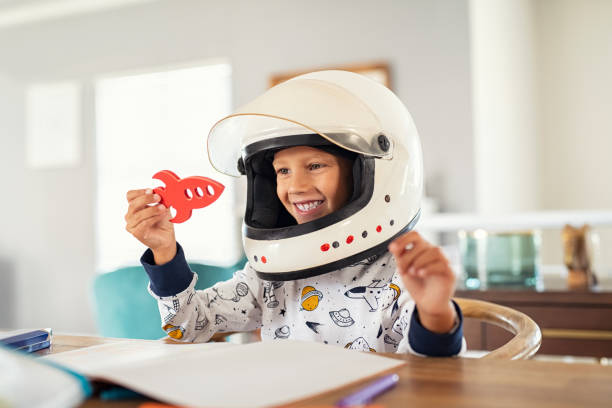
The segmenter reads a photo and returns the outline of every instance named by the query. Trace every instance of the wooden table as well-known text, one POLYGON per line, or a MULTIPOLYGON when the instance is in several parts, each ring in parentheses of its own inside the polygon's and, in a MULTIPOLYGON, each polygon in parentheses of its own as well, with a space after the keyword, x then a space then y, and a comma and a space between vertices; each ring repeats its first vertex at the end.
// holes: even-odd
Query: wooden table
MULTIPOLYGON (((612 407, 612 367, 592 364, 572 364, 531 361, 489 361, 465 358, 423 358, 411 355, 400 356, 392 354, 385 355, 405 360, 406 364, 396 370, 400 377, 399 386, 378 398, 375 402, 388 408, 401 407, 499 407, 612 407)), ((112 339, 86 336, 55 335, 53 347, 39 354, 56 353, 116 341, 112 339)), ((356 384, 292 405, 292 407, 304 407, 325 404, 331 405, 341 397, 359 388, 360 384, 356 384)), ((82 407, 136 407, 143 401, 106 402, 93 398, 85 402, 82 407)))

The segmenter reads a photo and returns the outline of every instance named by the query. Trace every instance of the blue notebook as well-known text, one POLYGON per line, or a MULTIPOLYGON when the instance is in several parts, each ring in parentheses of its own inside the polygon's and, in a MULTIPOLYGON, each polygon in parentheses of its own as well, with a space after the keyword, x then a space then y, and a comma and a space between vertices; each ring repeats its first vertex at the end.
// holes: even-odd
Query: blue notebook
POLYGON ((23 330, 0 333, 0 344, 12 349, 27 352, 32 352, 50 347, 52 334, 50 329, 42 330, 23 330))

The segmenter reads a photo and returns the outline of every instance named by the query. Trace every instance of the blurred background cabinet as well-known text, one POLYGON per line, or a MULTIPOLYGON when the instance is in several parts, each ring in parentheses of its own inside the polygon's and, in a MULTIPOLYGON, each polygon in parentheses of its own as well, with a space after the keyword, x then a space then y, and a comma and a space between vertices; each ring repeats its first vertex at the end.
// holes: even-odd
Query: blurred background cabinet
MULTIPOLYGON (((557 289, 536 291, 522 290, 458 290, 455 296, 488 301, 513 308, 530 316, 541 328, 543 339, 538 354, 585 356, 600 357, 612 357, 612 288, 606 287, 596 291, 587 291, 581 292, 557 289)), ((493 350, 508 341, 511 336, 508 332, 494 326, 466 320, 464 330, 469 349, 480 350, 493 350)))

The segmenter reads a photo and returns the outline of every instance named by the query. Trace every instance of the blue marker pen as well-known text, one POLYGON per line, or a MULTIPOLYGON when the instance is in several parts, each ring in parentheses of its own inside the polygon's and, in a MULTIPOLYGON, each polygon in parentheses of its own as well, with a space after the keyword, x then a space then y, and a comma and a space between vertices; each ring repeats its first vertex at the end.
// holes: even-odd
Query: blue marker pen
POLYGON ((399 376, 396 374, 390 374, 366 385, 360 390, 343 398, 336 403, 336 407, 343 407, 365 405, 372 401, 377 396, 393 388, 399 381, 399 376))

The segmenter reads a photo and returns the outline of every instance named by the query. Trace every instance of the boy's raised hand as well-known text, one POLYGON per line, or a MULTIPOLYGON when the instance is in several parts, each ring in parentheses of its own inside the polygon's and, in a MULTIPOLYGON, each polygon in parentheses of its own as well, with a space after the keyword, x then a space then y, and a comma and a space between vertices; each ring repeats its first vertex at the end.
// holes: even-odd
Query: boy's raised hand
POLYGON ((169 221, 172 217, 170 210, 161 204, 155 205, 149 205, 160 202, 160 196, 153 193, 152 189, 140 189, 127 191, 126 197, 129 204, 127 212, 125 216, 126 226, 126 230, 153 251, 155 263, 159 265, 166 263, 174 258, 176 251, 176 242, 173 223, 169 221))
POLYGON ((429 330, 438 333, 447 333, 454 327, 456 315, 454 307, 450 301, 455 289, 455 276, 446 258, 439 247, 432 245, 422 238, 418 232, 412 230, 394 240, 389 246, 390 252, 394 255, 398 271, 405 287, 410 293, 417 306, 420 320, 422 325, 429 330))

